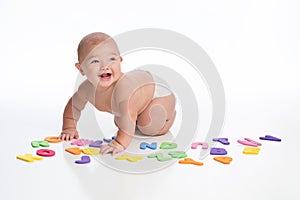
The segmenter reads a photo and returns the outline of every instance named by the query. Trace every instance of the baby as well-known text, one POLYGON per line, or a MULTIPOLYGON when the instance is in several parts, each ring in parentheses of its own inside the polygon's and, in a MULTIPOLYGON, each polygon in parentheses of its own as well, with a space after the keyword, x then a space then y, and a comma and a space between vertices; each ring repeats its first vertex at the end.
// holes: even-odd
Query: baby
POLYGON ((77 92, 70 98, 65 108, 63 116, 63 125, 60 139, 68 141, 75 138, 80 138, 76 128, 77 123, 84 108, 88 101, 99 110, 104 112, 108 112, 114 115, 114 121, 118 129, 115 139, 106 145, 101 146, 101 153, 104 154, 110 153, 115 154, 126 149, 130 143, 137 127, 142 134, 152 136, 161 135, 167 133, 174 121, 176 115, 175 106, 175 96, 171 91, 161 87, 159 88, 155 80, 156 78, 149 72, 140 70, 136 70, 126 73, 122 73, 121 68, 122 57, 120 55, 116 42, 109 36, 100 32, 95 32, 84 37, 80 42, 78 46, 78 62, 74 64, 81 74, 87 78, 79 87, 77 92))

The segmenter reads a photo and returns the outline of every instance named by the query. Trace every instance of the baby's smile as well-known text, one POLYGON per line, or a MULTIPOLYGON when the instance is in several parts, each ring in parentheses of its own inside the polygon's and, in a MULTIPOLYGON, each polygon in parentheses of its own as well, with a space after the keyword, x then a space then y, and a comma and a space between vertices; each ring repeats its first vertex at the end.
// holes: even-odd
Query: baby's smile
POLYGON ((110 73, 103 73, 100 75, 97 76, 100 77, 100 80, 106 81, 110 80, 112 74, 110 73))

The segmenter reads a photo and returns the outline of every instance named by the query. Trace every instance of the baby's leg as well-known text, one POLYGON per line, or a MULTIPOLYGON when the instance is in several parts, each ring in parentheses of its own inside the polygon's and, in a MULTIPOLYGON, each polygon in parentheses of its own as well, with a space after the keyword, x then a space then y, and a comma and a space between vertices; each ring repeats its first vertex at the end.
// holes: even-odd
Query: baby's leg
POLYGON ((172 93, 170 95, 153 99, 146 109, 137 117, 137 125, 139 129, 143 134, 148 135, 154 136, 155 135, 162 135, 168 132, 174 121, 176 115, 175 106, 175 97, 172 93))

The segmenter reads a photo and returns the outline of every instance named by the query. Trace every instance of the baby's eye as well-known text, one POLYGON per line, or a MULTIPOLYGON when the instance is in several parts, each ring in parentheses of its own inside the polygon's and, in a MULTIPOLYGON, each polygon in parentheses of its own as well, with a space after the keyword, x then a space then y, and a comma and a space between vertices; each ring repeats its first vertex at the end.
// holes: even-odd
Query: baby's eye
POLYGON ((92 59, 91 64, 98 63, 99 63, 99 60, 93 60, 92 59))
POLYGON ((110 57, 109 60, 111 61, 115 61, 116 59, 116 57, 110 57))

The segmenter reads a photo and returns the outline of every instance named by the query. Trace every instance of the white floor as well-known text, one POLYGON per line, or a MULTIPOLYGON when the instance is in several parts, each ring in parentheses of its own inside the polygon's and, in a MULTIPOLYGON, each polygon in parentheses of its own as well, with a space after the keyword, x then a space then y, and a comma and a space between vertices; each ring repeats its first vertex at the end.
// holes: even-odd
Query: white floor
MULTIPOLYGON (((299 96, 284 93, 285 98, 280 98, 281 94, 271 94, 260 99, 249 96, 234 100, 229 100, 227 118, 223 136, 228 137, 231 143, 229 146, 217 145, 226 148, 233 160, 230 165, 223 165, 213 160, 213 156, 209 156, 202 161, 204 165, 200 167, 191 165, 182 165, 175 163, 165 169, 149 174, 136 175, 119 172, 102 165, 93 158, 90 164, 80 166, 73 163, 78 157, 68 154, 64 150, 68 143, 51 144, 51 149, 56 150, 56 156, 32 163, 24 162, 16 159, 17 155, 36 152, 30 145, 30 141, 59 133, 59 127, 50 120, 46 122, 42 122, 55 116, 53 110, 40 105, 35 107, 32 105, 25 108, 21 106, 17 108, 8 104, 1 113, 1 135, 3 140, 1 147, 2 156, 1 173, 1 187, 2 195, 9 199, 17 199, 21 197, 28 199, 42 197, 46 199, 62 198, 83 199, 113 198, 138 199, 158 199, 179 197, 184 198, 193 198, 198 197, 214 199, 253 199, 253 195, 258 199, 296 199, 300 197, 297 181, 300 177, 299 169, 300 165, 298 143, 300 139, 297 121, 300 117, 299 96), (262 136, 266 134, 275 135, 282 139, 282 142, 260 141, 263 143, 259 155, 248 155, 242 154, 243 146, 235 141, 247 137, 258 140, 258 136, 262 136), (26 114, 30 109, 37 115, 32 117, 26 114), (246 106, 255 102, 255 108, 246 106), (271 100, 273 104, 265 104, 271 100)), ((199 150, 188 150, 188 156, 198 161, 199 150)), ((128 161, 116 161, 127 165, 128 161)))
MULTIPOLYGON (((299 154, 300 132, 300 108, 299 11, 299 3, 295 1, 192 1, 188 3, 177 1, 151 1, 147 3, 136 1, 129 5, 125 2, 118 4, 113 1, 85 3, 54 1, 47 3, 32 0, 24 1, 11 0, 1 1, 0 11, 1 33, 0 44, 1 65, 0 132, 1 138, 0 191, 1 197, 8 200, 25 199, 92 199, 131 199, 135 200, 166 199, 257 199, 265 200, 300 199, 299 183, 300 177, 300 158, 299 154), (83 35, 95 31, 102 31, 114 35, 134 29, 156 27, 169 29, 184 34, 202 46, 215 63, 224 84, 226 96, 226 117, 222 137, 228 137, 231 143, 228 147, 220 144, 216 146, 226 148, 233 160, 231 164, 224 165, 213 160, 213 156, 208 156, 203 160, 204 166, 184 165, 175 163, 161 170, 144 174, 135 174, 119 172, 103 165, 93 158, 90 164, 84 165, 73 164, 76 157, 64 151, 68 143, 52 144, 50 148, 56 151, 56 156, 29 163, 19 160, 15 156, 37 151, 30 146, 31 140, 39 140, 50 135, 56 135, 60 133, 63 108, 74 90, 74 80, 78 74, 73 66, 76 59, 77 44, 83 35), (267 134, 281 138, 282 142, 260 141, 263 143, 259 155, 246 155, 242 153, 244 147, 235 141, 247 137, 255 140, 267 134)), ((209 120, 203 113, 201 129, 194 140, 200 141, 204 138, 209 120)), ((188 149, 187 155, 198 161, 199 150, 188 149)), ((128 166, 139 164, 112 160, 128 166)), ((95 138, 95 133, 85 133, 84 136, 95 138)), ((203 106, 203 111, 207 114, 208 107, 203 106)), ((122 63, 126 66, 126 57, 122 63)), ((192 86, 198 90, 196 83, 192 86)), ((170 138, 161 138, 162 141, 170 138)))

